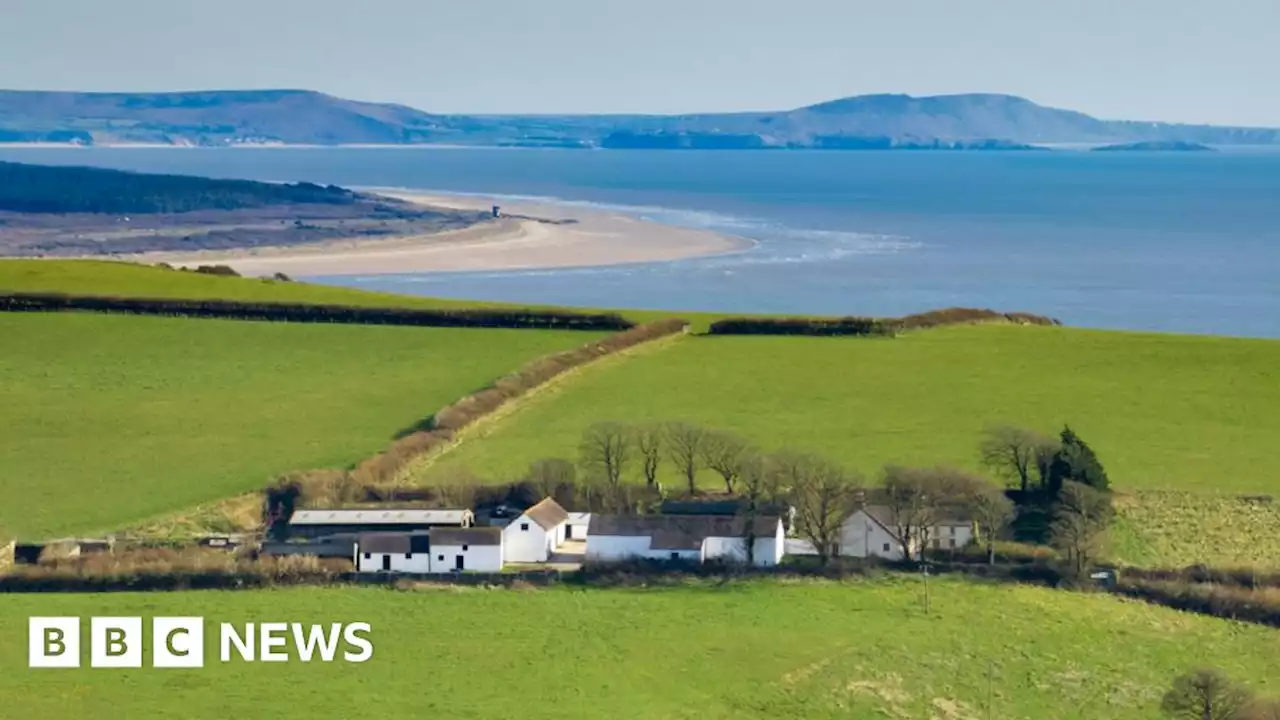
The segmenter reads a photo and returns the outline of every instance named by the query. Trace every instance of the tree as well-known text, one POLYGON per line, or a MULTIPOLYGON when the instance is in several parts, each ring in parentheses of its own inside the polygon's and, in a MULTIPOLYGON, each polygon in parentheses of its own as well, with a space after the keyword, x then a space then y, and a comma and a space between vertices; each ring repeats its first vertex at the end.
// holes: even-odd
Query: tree
POLYGON ((1053 440, 1032 430, 1011 426, 996 426, 986 429, 980 448, 982 463, 998 476, 1015 485, 1025 494, 1029 492, 1032 486, 1033 473, 1037 471, 1040 460, 1056 451, 1057 447, 1053 440))
POLYGON ((646 424, 636 428, 634 434, 637 449, 641 463, 642 471, 647 487, 654 490, 661 490, 657 480, 657 475, 662 455, 665 434, 663 429, 660 425, 646 424))
POLYGON ((1114 514, 1109 495, 1084 484, 1068 481, 1062 486, 1053 509, 1050 531, 1051 544, 1063 552, 1072 571, 1077 578, 1083 578, 1102 551, 1102 540, 1114 514))
POLYGON ((1177 720, 1245 720, 1243 712, 1253 699, 1248 689, 1232 682, 1222 671, 1212 668, 1202 668, 1177 677, 1163 697, 1161 707, 1164 714, 1177 720))
POLYGON ((748 442, 736 434, 723 431, 706 431, 700 444, 700 453, 703 463, 722 477, 727 493, 733 494, 738 479, 742 473, 744 460, 749 456, 751 448, 748 442))
POLYGON ((696 494, 697 475, 701 453, 702 443, 707 431, 698 426, 682 422, 676 422, 665 425, 664 440, 667 453, 687 482, 689 495, 696 494))
POLYGON ((580 445, 580 455, 582 463, 594 479, 601 483, 609 498, 616 503, 619 499, 623 476, 632 458, 634 450, 634 440, 630 429, 621 423, 613 422, 598 422, 587 428, 583 435, 580 445))
POLYGON ((989 564, 995 565, 995 540, 1007 528, 1014 516, 1014 505, 997 487, 986 487, 973 494, 968 503, 986 546, 989 564))
POLYGON ((555 497, 558 489, 566 485, 572 485, 576 479, 576 472, 574 464, 568 460, 561 458, 544 458, 532 462, 526 472, 524 480, 539 490, 544 497, 555 497))
POLYGON ((1060 435, 1061 443, 1050 463, 1048 483, 1050 491, 1056 494, 1066 482, 1077 482, 1102 491, 1109 490, 1109 478, 1093 450, 1066 425, 1060 435))
POLYGON ((796 512, 796 530, 814 546, 820 561, 824 566, 838 553, 841 530, 844 522, 856 509, 858 498, 858 483, 855 477, 834 463, 816 456, 785 456, 786 468, 793 482, 792 499, 796 512))
POLYGON ((948 508, 966 504, 986 483, 980 479, 955 469, 942 467, 930 468, 913 468, 898 466, 887 466, 883 483, 885 504, 889 512, 890 521, 904 558, 913 559, 921 557, 929 542, 932 531, 942 518, 943 512, 948 508))

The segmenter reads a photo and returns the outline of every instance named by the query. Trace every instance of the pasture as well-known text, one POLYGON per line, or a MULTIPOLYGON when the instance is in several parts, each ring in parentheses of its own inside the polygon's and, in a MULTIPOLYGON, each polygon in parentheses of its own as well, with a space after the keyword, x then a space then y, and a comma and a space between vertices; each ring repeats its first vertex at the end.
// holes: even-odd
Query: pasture
POLYGON ((602 337, 596 333, 269 323, 69 313, 0 314, 0 428, 0 536, 32 537, 113 530, 130 523, 261 487, 281 472, 348 465, 387 445, 401 431, 529 360, 602 337))
MULTIPOLYGON (((1280 492, 1270 461, 1280 420, 1280 341, 1097 331, 1066 328, 983 325, 938 328, 887 339, 772 337, 691 337, 583 370, 572 382, 531 398, 516 410, 470 434, 467 440, 422 470, 421 480, 440 480, 463 468, 493 481, 518 478, 530 461, 544 457, 575 458, 582 431, 595 421, 647 422, 681 420, 737 431, 765 449, 791 448, 825 454, 873 478, 885 464, 948 465, 979 470, 977 448, 986 425, 1017 424, 1052 433, 1068 423, 1098 452, 1117 488, 1253 493, 1280 492)), ((662 479, 668 484, 679 483, 669 463, 662 479)), ((705 470, 700 482, 714 489, 717 478, 705 470)))
POLYGON ((687 718, 988 717, 1008 719, 1070 718, 1123 720, 1155 717, 1161 694, 1174 676, 1195 666, 1214 665, 1263 692, 1280 692, 1280 632, 1098 595, 1082 595, 1031 587, 971 584, 947 579, 932 582, 932 613, 921 610, 921 585, 916 577, 891 577, 874 582, 758 581, 645 589, 557 588, 535 590, 320 588, 162 594, 10 596, 0 611, 0 635, 15 641, 0 644, 0 706, 6 716, 31 720, 90 716, 214 718, 271 716, 280 718, 493 717, 509 715, 517 706, 527 718, 687 718), (27 670, 26 619, 30 615, 203 616, 206 622, 206 667, 201 670, 27 670), (374 656, 364 664, 218 662, 216 622, 368 622, 373 626, 374 656))

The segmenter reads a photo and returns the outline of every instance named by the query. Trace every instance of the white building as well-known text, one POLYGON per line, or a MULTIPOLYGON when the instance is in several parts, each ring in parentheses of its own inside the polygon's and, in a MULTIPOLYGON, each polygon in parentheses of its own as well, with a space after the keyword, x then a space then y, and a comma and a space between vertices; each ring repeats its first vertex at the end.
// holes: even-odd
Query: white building
MULTIPOLYGON (((860 557, 875 556, 895 561, 904 560, 902 544, 899 539, 905 529, 898 526, 890 509, 880 505, 868 505, 856 511, 842 524, 839 545, 839 554, 843 556, 860 557)), ((973 525, 958 513, 948 513, 937 523, 922 533, 913 529, 913 536, 908 544, 913 555, 918 554, 922 547, 932 550, 954 550, 962 548, 973 540, 973 525)))
POLYGON ((502 532, 505 549, 505 558, 507 562, 540 563, 547 562, 552 554, 563 544, 567 536, 569 515, 560 505, 550 498, 545 498, 527 510, 504 528, 502 532))
POLYGON ((343 534, 394 532, 405 533, 424 531, 437 527, 471 527, 474 523, 474 514, 468 509, 364 508, 342 508, 336 509, 296 510, 289 520, 289 534, 296 538, 315 538, 343 534))
MULTIPOLYGON (((639 559, 698 562, 715 561, 745 562, 747 558, 746 545, 746 518, 733 516, 665 515, 627 516, 594 514, 590 521, 585 558, 587 562, 605 562, 639 559)), ((752 528, 753 565, 772 566, 781 562, 785 549, 785 535, 781 519, 775 516, 762 516, 755 519, 752 528)))
POLYGON ((568 512, 568 523, 566 533, 566 540, 584 540, 587 538, 591 514, 586 512, 568 512))
POLYGON ((359 536, 355 544, 354 557, 357 572, 429 573, 445 573, 465 571, 497 572, 502 570, 504 556, 501 530, 497 528, 437 528, 427 532, 399 533, 366 533, 359 536))

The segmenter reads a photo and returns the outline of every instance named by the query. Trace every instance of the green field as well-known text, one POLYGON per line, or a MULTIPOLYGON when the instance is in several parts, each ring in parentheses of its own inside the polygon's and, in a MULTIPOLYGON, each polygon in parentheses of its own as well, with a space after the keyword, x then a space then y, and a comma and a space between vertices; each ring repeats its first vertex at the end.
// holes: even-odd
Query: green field
POLYGON ((118 529, 121 525, 261 487, 279 472, 349 464, 387 445, 399 431, 531 359, 601 337, 595 333, 268 323, 63 313, 59 314, 0 314, 0 429, 0 535, 39 536, 118 529))
POLYGON ((1129 565, 1152 567, 1182 567, 1199 564, 1230 568, 1245 567, 1280 569, 1280 502, 1259 497, 1244 497, 1205 493, 1147 491, 1117 499, 1118 519, 1112 533, 1112 557, 1129 565))
MULTIPOLYGON (((1055 328, 989 325, 942 328, 879 340, 757 337, 689 337, 627 360, 589 368, 557 392, 540 395, 487 429, 484 439, 465 443, 425 471, 426 478, 463 465, 484 476, 507 478, 541 456, 573 457, 583 429, 597 420, 646 421, 680 419, 738 431, 766 448, 788 447, 823 453, 871 476, 887 463, 977 467, 977 447, 984 427, 992 423, 1018 424, 1053 432, 1067 422, 1097 450, 1117 487, 1269 493, 1280 489, 1271 461, 1280 422, 1280 342, 1055 328)), ((667 482, 677 481, 668 467, 667 482)))
POLYGON ((93 595, 21 595, 6 597, 0 619, 0 716, 33 720, 77 717, 286 718, 488 717, 567 718, 986 718, 989 687, 993 719, 1155 718, 1160 697, 1172 677, 1195 666, 1214 665, 1262 691, 1280 692, 1280 632, 1099 596, 1035 588, 933 581, 931 615, 922 612, 917 578, 890 578, 872 583, 770 582, 649 590, 333 589, 93 595), (33 615, 204 616, 208 665, 203 670, 33 670, 26 668, 26 617, 33 615), (371 622, 375 656, 362 665, 218 663, 215 622, 371 622))

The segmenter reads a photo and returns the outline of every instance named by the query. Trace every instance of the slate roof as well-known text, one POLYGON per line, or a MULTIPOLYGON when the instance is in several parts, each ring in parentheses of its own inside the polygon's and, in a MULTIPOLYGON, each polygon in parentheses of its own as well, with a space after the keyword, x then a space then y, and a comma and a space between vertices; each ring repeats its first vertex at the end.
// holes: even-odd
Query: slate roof
POLYGON ((429 533, 433 544, 438 547, 443 546, 454 546, 469 545, 492 546, 500 545, 502 540, 502 529, 498 527, 475 527, 473 528, 434 528, 429 533))
POLYGON ((353 508, 349 509, 296 510, 290 519, 290 525, 309 525, 313 526, 334 525, 394 525, 398 524, 451 525, 461 526, 473 522, 473 513, 467 509, 374 509, 353 508))
POLYGON ((363 553, 396 554, 422 553, 430 550, 431 539, 428 533, 366 533, 358 536, 357 541, 357 551, 363 553))
MULTIPOLYGON (((634 516, 593 514, 588 529, 588 537, 603 536, 646 536, 651 538, 650 548, 657 550, 691 550, 700 548, 707 537, 744 537, 746 528, 746 518, 739 516, 697 515, 642 515, 634 516)), ((778 516, 757 516, 754 525, 754 534, 758 537, 772 536, 777 533, 778 516)))
POLYGON ((569 517, 567 511, 549 496, 526 510, 523 514, 532 519, 545 530, 550 530, 558 525, 567 521, 569 517))

